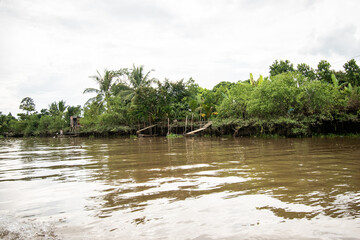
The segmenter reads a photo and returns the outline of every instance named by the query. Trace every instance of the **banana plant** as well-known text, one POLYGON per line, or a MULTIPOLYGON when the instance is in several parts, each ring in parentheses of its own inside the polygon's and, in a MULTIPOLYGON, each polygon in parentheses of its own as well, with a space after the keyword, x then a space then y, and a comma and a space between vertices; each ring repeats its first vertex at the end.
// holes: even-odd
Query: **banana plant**
POLYGON ((254 74, 250 73, 250 82, 252 86, 259 86, 263 83, 264 79, 262 75, 260 75, 258 79, 255 81, 253 77, 253 75, 254 74))
POLYGON ((334 73, 332 73, 331 76, 332 81, 335 88, 337 89, 339 87, 337 78, 336 77, 334 73))

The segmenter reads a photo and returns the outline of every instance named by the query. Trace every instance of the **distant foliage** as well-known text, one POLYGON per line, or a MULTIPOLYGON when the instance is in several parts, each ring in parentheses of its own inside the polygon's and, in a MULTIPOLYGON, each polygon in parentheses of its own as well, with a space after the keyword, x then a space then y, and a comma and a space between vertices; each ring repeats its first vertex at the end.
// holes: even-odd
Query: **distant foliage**
POLYGON ((304 63, 298 64, 296 70, 290 60, 276 60, 270 67, 270 77, 250 74, 249 78, 236 83, 221 81, 211 89, 201 88, 193 79, 172 81, 166 79, 162 81, 149 77, 153 70, 145 71, 144 66, 134 66, 130 68, 122 68, 118 70, 105 70, 103 74, 97 73, 93 78, 97 84, 97 88, 86 88, 84 92, 94 94, 83 106, 68 106, 64 100, 52 102, 47 109, 36 112, 34 100, 29 97, 24 98, 20 103, 20 107, 25 113, 18 114, 18 118, 0 113, 0 136, 21 136, 54 135, 62 131, 70 131, 70 116, 81 116, 80 123, 82 132, 92 134, 123 133, 132 134, 139 128, 160 122, 164 123, 183 124, 187 123, 191 127, 194 122, 213 120, 213 127, 230 126, 236 132, 245 127, 252 127, 262 133, 273 134, 274 128, 281 132, 284 128, 288 135, 309 135, 312 126, 319 126, 325 121, 337 121, 350 120, 354 122, 360 122, 360 69, 355 60, 351 59, 344 64, 344 71, 336 71, 332 69, 330 63, 325 60, 320 61, 315 69, 304 63))

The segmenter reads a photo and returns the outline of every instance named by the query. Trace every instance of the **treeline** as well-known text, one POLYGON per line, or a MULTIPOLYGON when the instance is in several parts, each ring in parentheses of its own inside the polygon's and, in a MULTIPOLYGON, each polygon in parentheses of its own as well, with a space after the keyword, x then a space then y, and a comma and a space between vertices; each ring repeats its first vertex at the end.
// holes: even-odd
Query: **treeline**
POLYGON ((98 88, 88 88, 83 92, 94 94, 83 107, 79 106, 66 106, 64 101, 54 102, 46 109, 37 112, 31 98, 24 98, 20 105, 20 109, 26 111, 17 118, 10 115, 0 115, 0 135, 44 135, 55 134, 61 130, 68 131, 69 127, 70 116, 81 115, 81 133, 86 134, 130 134, 142 127, 157 123, 171 123, 175 126, 184 128, 185 120, 194 124, 198 121, 204 121, 213 120, 212 133, 220 135, 225 134, 244 135, 275 134, 289 136, 310 136, 314 134, 335 132, 356 133, 360 130, 359 124, 360 106, 360 69, 355 60, 353 59, 344 64, 344 70, 340 71, 333 70, 327 61, 320 61, 315 70, 306 64, 299 64, 295 67, 290 61, 276 60, 270 67, 270 77, 259 76, 256 80, 251 73, 250 78, 236 83, 222 81, 211 90, 200 87, 193 79, 174 81, 167 80, 161 81, 150 77, 151 71, 145 72, 143 66, 130 68, 124 68, 112 71, 107 70, 92 77, 98 84, 98 88))
POLYGON ((61 100, 57 102, 54 102, 49 105, 49 109, 43 109, 39 112, 35 112, 35 104, 32 98, 27 97, 22 100, 19 108, 26 112, 18 114, 18 118, 15 118, 10 112, 7 116, 0 113, 0 135, 5 136, 47 136, 59 134, 62 131, 70 131, 70 116, 80 115, 82 109, 80 105, 76 106, 67 106, 65 101, 61 100))

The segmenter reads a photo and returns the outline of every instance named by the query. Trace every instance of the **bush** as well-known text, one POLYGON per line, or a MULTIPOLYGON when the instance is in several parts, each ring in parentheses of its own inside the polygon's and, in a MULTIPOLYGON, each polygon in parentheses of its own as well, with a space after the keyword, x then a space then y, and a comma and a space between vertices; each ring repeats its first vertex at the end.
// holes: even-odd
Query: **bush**
POLYGON ((301 74, 295 73, 284 73, 271 78, 271 80, 265 80, 260 86, 256 87, 252 93, 250 101, 249 101, 247 110, 249 115, 253 117, 267 118, 283 116, 287 116, 297 109, 299 105, 296 97, 300 91, 300 87, 303 83, 305 79, 301 74))

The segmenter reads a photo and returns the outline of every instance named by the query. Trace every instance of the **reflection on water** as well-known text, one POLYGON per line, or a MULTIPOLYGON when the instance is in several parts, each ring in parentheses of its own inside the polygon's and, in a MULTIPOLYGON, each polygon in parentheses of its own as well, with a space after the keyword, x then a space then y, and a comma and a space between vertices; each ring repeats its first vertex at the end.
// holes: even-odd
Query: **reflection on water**
POLYGON ((192 138, 172 139, 159 138, 137 139, 22 139, 0 140, 0 215, 40 221, 52 222, 56 225, 58 234, 66 239, 84 239, 84 236, 95 238, 118 239, 276 239, 300 238, 305 239, 356 239, 360 234, 360 140, 347 138, 323 139, 233 139, 229 138, 209 139, 192 138))

